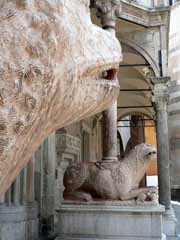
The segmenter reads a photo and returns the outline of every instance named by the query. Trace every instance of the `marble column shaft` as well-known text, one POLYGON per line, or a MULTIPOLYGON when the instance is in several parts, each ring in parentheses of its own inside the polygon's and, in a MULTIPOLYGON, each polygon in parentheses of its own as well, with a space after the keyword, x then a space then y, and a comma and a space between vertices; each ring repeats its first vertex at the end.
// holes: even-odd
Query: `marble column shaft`
POLYGON ((155 83, 154 92, 154 100, 156 108, 156 118, 157 124, 156 128, 157 136, 157 145, 158 171, 159 193, 159 200, 160 204, 164 205, 166 209, 167 210, 171 208, 171 200, 170 181, 169 160, 169 146, 168 125, 168 118, 167 107, 168 101, 167 84, 168 78, 158 78, 155 83))
POLYGON ((102 133, 103 141, 102 140, 103 146, 102 148, 103 152, 103 160, 116 160, 117 158, 117 102, 115 102, 111 107, 103 112, 103 117, 102 121, 103 125, 103 129, 102 133))
MULTIPOLYGON (((117 160, 117 100, 111 107, 103 112, 102 127, 102 149, 103 151, 102 156, 102 160, 105 161, 112 161, 117 160)), ((108 31, 112 33, 111 34, 115 35, 116 17, 117 12, 121 10, 121 8, 120 1, 108 0, 100 1, 102 0, 96 0, 95 5, 98 11, 97 14, 101 19, 101 23, 103 28, 108 31)))

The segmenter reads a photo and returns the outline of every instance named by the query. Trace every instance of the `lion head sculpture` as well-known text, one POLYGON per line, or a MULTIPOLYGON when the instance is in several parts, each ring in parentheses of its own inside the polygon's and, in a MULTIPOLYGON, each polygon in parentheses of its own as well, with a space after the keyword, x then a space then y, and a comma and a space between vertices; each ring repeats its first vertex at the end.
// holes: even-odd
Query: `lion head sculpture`
POLYGON ((0 106, 0 185, 1 183, 0 193, 4 192, 15 178, 44 139, 53 131, 71 123, 101 111, 106 108, 117 98, 119 90, 118 83, 116 76, 117 71, 121 57, 121 49, 117 40, 107 32, 93 25, 90 18, 89 5, 88 0, 30 0, 0 0, 0 106))
POLYGON ((132 155, 133 155, 135 151, 136 153, 136 159, 137 157, 138 161, 141 161, 146 162, 154 160, 156 156, 157 152, 157 151, 156 147, 150 144, 142 143, 136 146, 135 147, 132 152, 129 153, 132 155))

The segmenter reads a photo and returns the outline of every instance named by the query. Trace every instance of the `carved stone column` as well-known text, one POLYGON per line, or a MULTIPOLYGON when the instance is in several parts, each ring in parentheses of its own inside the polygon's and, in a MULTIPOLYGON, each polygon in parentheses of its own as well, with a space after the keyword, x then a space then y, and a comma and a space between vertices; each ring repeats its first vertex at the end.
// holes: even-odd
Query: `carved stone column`
MULTIPOLYGON (((115 102, 111 107, 103 112, 103 116, 102 123, 103 123, 102 136, 103 142, 102 140, 103 146, 102 145, 103 152, 103 161, 112 161, 117 160, 117 102, 115 102)), ((120 0, 97 0, 96 2, 95 0, 95 5, 98 11, 97 15, 101 18, 101 23, 103 28, 115 35, 116 19, 117 14, 121 11, 121 7, 120 0)))
POLYGON ((159 200, 160 204, 163 204, 167 210, 171 208, 171 204, 170 181, 169 160, 169 147, 168 126, 168 117, 167 108, 168 98, 167 85, 170 79, 169 77, 160 77, 158 78, 153 78, 152 80, 155 85, 154 84, 154 89, 153 94, 154 92, 153 100, 155 104, 156 110, 156 115, 157 125, 156 129, 157 135, 157 144, 158 152, 157 150, 158 156, 158 170, 159 192, 159 200))

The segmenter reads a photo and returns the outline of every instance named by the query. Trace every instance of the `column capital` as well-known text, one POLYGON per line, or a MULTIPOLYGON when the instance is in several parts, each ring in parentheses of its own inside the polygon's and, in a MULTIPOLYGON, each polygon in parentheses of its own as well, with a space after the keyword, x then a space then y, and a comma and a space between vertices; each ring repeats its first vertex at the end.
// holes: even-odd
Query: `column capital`
POLYGON ((165 77, 151 77, 151 81, 154 85, 159 84, 169 84, 171 77, 167 76, 163 76, 165 77))
POLYGON ((121 4, 120 0, 95 0, 95 8, 96 6, 98 13, 97 11, 97 16, 101 18, 101 22, 102 26, 104 29, 109 28, 113 28, 115 29, 116 22, 116 18, 119 14, 121 11, 121 4))
POLYGON ((170 79, 170 77, 159 77, 155 78, 151 78, 151 80, 154 85, 152 100, 152 102, 154 102, 157 110, 167 110, 167 105, 169 100, 168 87, 170 79))

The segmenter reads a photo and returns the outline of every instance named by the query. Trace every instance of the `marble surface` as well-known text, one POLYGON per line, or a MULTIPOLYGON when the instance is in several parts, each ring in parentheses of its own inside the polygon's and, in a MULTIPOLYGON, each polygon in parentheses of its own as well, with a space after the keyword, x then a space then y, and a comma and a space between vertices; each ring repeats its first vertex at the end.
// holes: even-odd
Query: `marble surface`
POLYGON ((57 228, 59 235, 56 240, 65 239, 63 240, 77 239, 81 240, 88 239, 94 239, 98 240, 103 239, 134 240, 152 240, 152 238, 158 240, 163 239, 162 228, 162 214, 164 211, 164 207, 159 205, 139 206, 123 206, 118 204, 117 202, 113 204, 109 203, 105 204, 101 203, 101 206, 99 203, 85 204, 70 204, 63 203, 60 208, 57 212, 58 221, 57 228))

